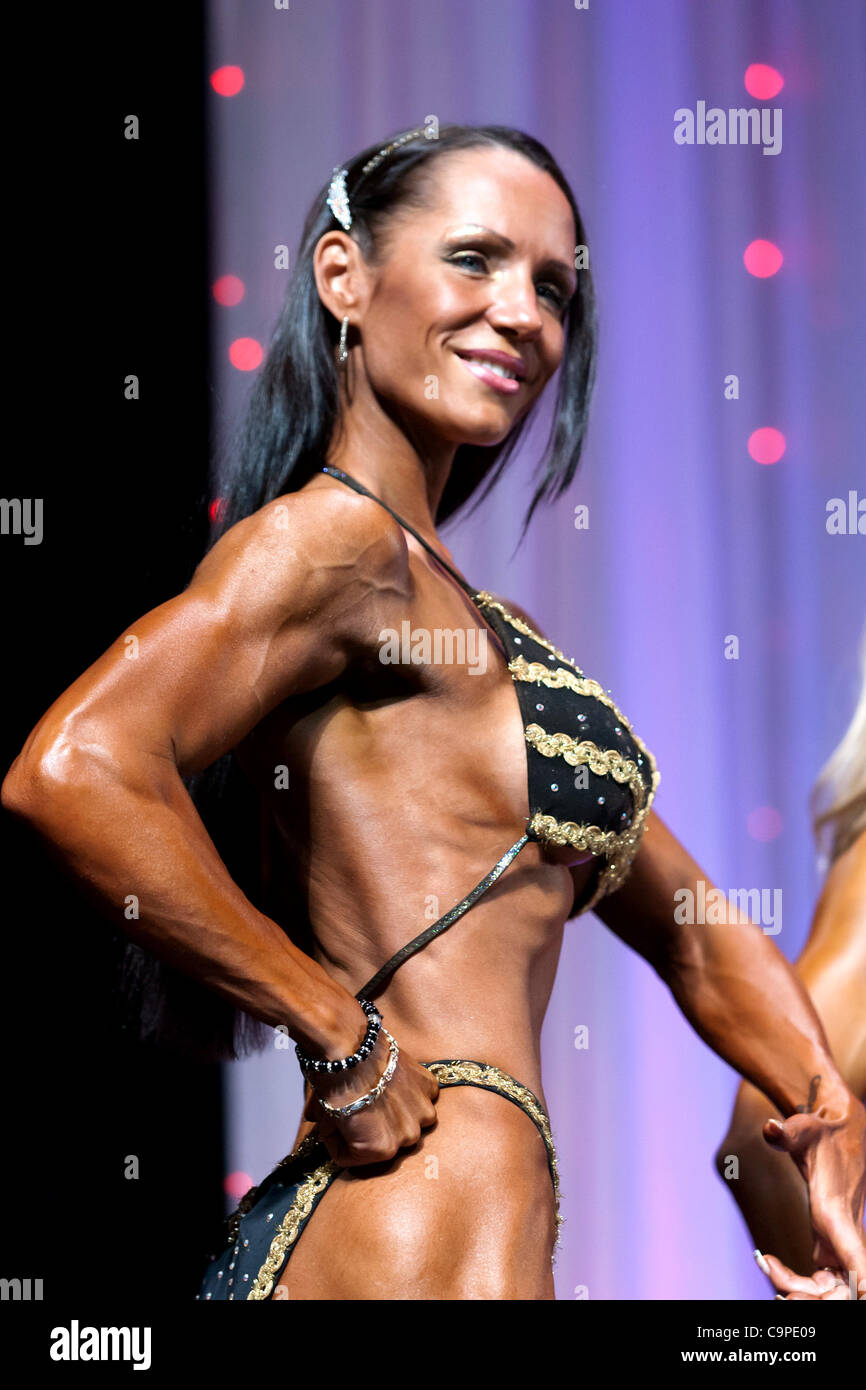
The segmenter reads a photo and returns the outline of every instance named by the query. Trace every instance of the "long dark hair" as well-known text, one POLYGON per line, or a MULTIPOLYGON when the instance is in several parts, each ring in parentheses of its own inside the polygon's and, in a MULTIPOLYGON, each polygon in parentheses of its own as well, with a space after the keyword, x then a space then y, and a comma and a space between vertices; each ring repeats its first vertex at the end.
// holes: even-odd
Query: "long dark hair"
MULTIPOLYGON (((313 255, 321 236, 338 225, 327 203, 330 176, 316 194, 304 225, 301 244, 265 361, 256 378, 239 428, 214 469, 209 549, 231 527, 277 497, 301 488, 322 464, 339 423, 339 395, 335 348, 340 326, 319 298, 313 271, 313 255)), ((586 236, 576 200, 560 167, 543 144, 513 127, 451 125, 420 130, 364 175, 361 170, 389 141, 367 147, 344 165, 352 220, 350 235, 356 239, 368 264, 380 264, 389 223, 396 211, 425 205, 434 163, 450 152, 486 147, 506 148, 522 155, 551 176, 567 198, 573 214, 577 246, 586 246, 586 236)), ((261 1048, 272 1031, 192 979, 171 969, 131 942, 125 942, 120 995, 142 1041, 154 1039, 210 1059, 230 1059, 261 1048)), ((524 519, 523 536, 538 503, 558 498, 574 477, 583 445, 595 376, 598 332, 593 282, 589 268, 578 269, 578 285, 565 318, 565 342, 551 429, 538 469, 541 476, 524 519)), ((268 911, 260 870, 263 837, 272 833, 258 818, 259 801, 231 753, 185 782, 206 827, 238 885, 262 911, 268 911)), ((514 451, 535 410, 535 405, 498 446, 459 445, 435 520, 441 524, 458 513, 474 496, 473 509, 487 495, 514 451)), ((307 922, 280 923, 293 939, 308 932, 307 922)))

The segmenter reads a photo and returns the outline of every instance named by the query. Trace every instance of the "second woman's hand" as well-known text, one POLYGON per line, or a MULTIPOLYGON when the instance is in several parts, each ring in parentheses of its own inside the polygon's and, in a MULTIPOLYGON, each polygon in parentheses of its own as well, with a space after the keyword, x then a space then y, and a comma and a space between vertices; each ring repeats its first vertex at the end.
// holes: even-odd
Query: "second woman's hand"
POLYGON ((332 1158, 344 1167, 357 1167, 390 1160, 403 1148, 413 1147, 419 1140, 423 1130, 437 1124, 435 1104, 440 1086, 435 1076, 400 1047, 395 1073, 377 1099, 349 1117, 332 1116, 323 1110, 319 1099, 338 1109, 374 1089, 388 1065, 391 1047, 382 1029, 371 1054, 354 1069, 335 1075, 317 1075, 312 1078, 312 1091, 304 1110, 304 1119, 316 1121, 317 1132, 332 1158))
POLYGON ((866 1293, 866 1242, 863 1231, 864 1203, 866 1199, 866 1110, 858 1099, 850 1093, 840 1115, 798 1113, 784 1120, 768 1119, 763 1130, 765 1140, 775 1148, 790 1155, 806 1182, 815 1242, 813 1260, 816 1270, 813 1275, 798 1275, 776 1257, 755 1252, 758 1262, 779 1294, 795 1301, 812 1300, 862 1299, 866 1293))

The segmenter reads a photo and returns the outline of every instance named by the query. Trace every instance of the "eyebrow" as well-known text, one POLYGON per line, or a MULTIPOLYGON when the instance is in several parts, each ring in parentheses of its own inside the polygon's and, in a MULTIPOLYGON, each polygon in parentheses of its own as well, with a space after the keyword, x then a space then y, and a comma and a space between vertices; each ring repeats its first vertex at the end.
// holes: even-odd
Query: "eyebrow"
MULTIPOLYGON (((496 241, 507 250, 512 251, 516 249, 515 243, 506 236, 482 225, 472 223, 449 229, 445 234, 446 239, 459 239, 464 236, 482 234, 496 241)), ((572 266, 555 258, 550 258, 544 262, 544 268, 554 269, 564 273, 569 283, 576 284, 577 278, 572 266)))

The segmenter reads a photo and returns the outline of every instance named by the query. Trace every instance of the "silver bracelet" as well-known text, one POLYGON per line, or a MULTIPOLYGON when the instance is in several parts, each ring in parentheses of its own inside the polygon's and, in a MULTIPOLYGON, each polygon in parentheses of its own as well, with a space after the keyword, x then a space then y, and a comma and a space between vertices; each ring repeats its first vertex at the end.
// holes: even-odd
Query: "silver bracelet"
POLYGON ((399 1053, 399 1049, 395 1039, 383 1025, 381 1030, 389 1040, 390 1057, 385 1071, 377 1084, 371 1091, 352 1102, 340 1108, 334 1108, 320 1097, 317 1098, 319 1104, 328 1115, 336 1117, 347 1117, 374 1103, 382 1094, 386 1086, 391 1080, 395 1072, 399 1053))

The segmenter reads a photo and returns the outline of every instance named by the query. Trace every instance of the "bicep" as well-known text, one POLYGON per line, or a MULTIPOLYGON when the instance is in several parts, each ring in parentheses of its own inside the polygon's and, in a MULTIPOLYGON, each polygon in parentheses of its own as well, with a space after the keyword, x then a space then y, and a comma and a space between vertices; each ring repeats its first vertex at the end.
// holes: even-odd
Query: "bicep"
POLYGON ((131 765, 138 756, 157 768, 161 761, 184 775, 203 769, 237 744, 268 713, 289 695, 316 688, 337 676, 346 660, 347 628, 334 611, 334 586, 302 546, 294 545, 261 513, 234 527, 203 560, 186 590, 132 622, 105 653, 60 696, 36 726, 21 753, 25 760, 62 779, 65 762, 78 767, 82 757, 111 771, 123 759, 131 765))

